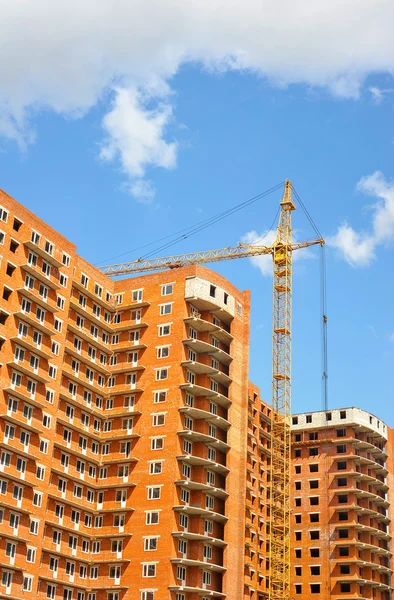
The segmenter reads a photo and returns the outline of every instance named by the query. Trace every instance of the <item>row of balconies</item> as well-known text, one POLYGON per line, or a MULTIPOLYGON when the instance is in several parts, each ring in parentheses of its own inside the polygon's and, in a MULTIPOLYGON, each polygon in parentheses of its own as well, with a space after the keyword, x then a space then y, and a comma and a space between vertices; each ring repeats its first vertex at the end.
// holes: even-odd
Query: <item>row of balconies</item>
MULTIPOLYGON (((231 382, 227 365, 231 362, 232 358, 223 348, 228 346, 232 339, 228 327, 214 323, 191 307, 191 317, 185 319, 186 325, 192 327, 193 333, 184 343, 189 350, 189 360, 182 362, 188 382, 179 386, 189 398, 186 406, 180 409, 180 413, 193 419, 196 424, 196 429, 186 428, 178 433, 180 438, 193 443, 192 453, 180 454, 177 458, 180 464, 192 467, 190 478, 176 481, 178 487, 191 491, 189 503, 173 507, 179 516, 180 531, 172 535, 181 539, 207 542, 221 549, 226 545, 223 539, 223 528, 228 519, 224 513, 224 501, 228 495, 225 489, 225 478, 229 471, 225 464, 226 454, 230 448, 226 441, 226 432, 230 425, 227 419, 227 409, 230 405, 227 388, 231 382), (215 483, 207 483, 207 470, 215 475, 215 483), (214 500, 209 509, 204 502, 205 493, 214 500), (209 435, 209 425, 214 425, 218 428, 215 436, 209 435), (221 347, 213 344, 209 338, 211 334, 220 341, 221 347), (212 390, 209 381, 216 381, 218 387, 212 390), (214 401, 215 412, 213 412, 211 401, 214 401), (194 399, 190 407, 191 394, 194 399), (210 530, 205 529, 210 522, 210 530), (205 446, 206 450, 200 451, 205 446)), ((209 597, 223 597, 221 590, 221 575, 225 570, 222 566, 222 556, 219 562, 208 567, 217 573, 217 579, 208 586, 200 587, 204 582, 184 580, 181 586, 169 586, 171 591, 181 591, 187 594, 197 594, 201 597, 204 587, 209 587, 209 597)), ((204 568, 199 561, 192 560, 189 556, 170 561, 174 564, 188 566, 191 577, 196 577, 195 568, 204 568)))

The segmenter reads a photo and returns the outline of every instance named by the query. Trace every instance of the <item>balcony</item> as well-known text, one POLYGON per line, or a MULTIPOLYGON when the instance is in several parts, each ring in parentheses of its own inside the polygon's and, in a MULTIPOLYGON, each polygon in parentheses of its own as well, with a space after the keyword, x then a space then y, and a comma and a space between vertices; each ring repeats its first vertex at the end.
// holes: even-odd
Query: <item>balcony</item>
POLYGON ((20 346, 21 346, 32 353, 38 356, 47 360, 53 357, 50 347, 42 344, 40 346, 36 346, 33 342, 30 342, 28 338, 20 337, 16 336, 12 336, 10 339, 11 341, 20 346))
POLYGON ((223 452, 227 452, 230 450, 230 446, 225 442, 209 435, 192 430, 182 430, 177 432, 180 437, 186 438, 192 441, 197 442, 201 442, 205 444, 208 444, 215 447, 223 452))
POLYGON ((335 577, 331 577, 332 582, 345 583, 351 583, 349 584, 355 583, 361 586, 369 586, 373 588, 388 591, 392 591, 390 586, 374 580, 365 579, 357 575, 351 576, 347 576, 343 576, 335 577))
POLYGON ((195 567, 200 568, 204 570, 222 573, 226 572, 227 568, 213 563, 207 562, 200 560, 194 560, 186 558, 173 558, 169 560, 173 564, 178 565, 182 565, 186 567, 195 567))
POLYGON ((72 322, 69 321, 67 324, 67 329, 90 344, 100 349, 104 353, 112 353, 112 352, 108 344, 106 344, 97 338, 92 336, 89 330, 85 328, 81 328, 72 322))
POLYGON ((30 239, 23 242, 23 245, 33 252, 38 255, 46 261, 58 268, 62 268, 64 266, 61 260, 61 252, 54 248, 54 250, 59 257, 59 258, 47 252, 43 249, 37 244, 33 242, 30 239))
POLYGON ((180 389, 187 391, 191 393, 195 396, 200 396, 213 399, 217 404, 227 409, 232 403, 230 399, 222 394, 205 387, 199 385, 188 383, 184 383, 180 385, 180 389))
POLYGON ((114 303, 107 302, 103 299, 98 296, 92 291, 87 288, 77 281, 73 279, 72 283, 72 287, 74 288, 91 299, 96 303, 102 306, 106 311, 111 312, 115 312, 116 308, 114 303))
POLYGON ((86 353, 78 352, 70 342, 66 339, 65 349, 66 353, 72 356, 84 364, 106 376, 110 375, 110 371, 108 367, 102 364, 98 361, 92 360, 86 353))
POLYGON ((212 486, 208 484, 194 481, 182 479, 174 481, 175 485, 186 488, 190 490, 197 491, 201 491, 209 494, 213 496, 221 499, 226 500, 229 495, 224 489, 212 486))
POLYGON ((213 520, 213 521, 224 524, 228 521, 228 517, 223 514, 217 513, 211 510, 189 504, 189 505, 186 504, 184 505, 173 506, 174 511, 186 514, 190 516, 201 516, 207 519, 213 520))
POLYGON ((95 325, 102 328, 104 330, 109 333, 113 333, 113 329, 111 325, 102 319, 93 314, 92 312, 78 302, 78 298, 72 297, 70 299, 70 308, 74 310, 76 313, 81 314, 85 318, 95 325))
POLYGON ((232 380, 225 372, 206 364, 200 362, 198 361, 186 360, 181 363, 182 367, 186 368, 192 372, 197 375, 204 374, 221 384, 227 387, 229 386, 232 380))
POLYGON ((110 367, 111 371, 111 374, 115 375, 118 374, 129 372, 141 371, 146 369, 147 368, 143 365, 131 362, 120 362, 110 367))
POLYGON ((120 322, 119 324, 112 324, 112 333, 117 333, 126 330, 132 330, 144 328, 148 327, 148 323, 144 321, 140 320, 138 320, 133 322, 129 321, 120 322))
POLYGON ((176 592, 181 592, 186 594, 190 593, 191 594, 196 594, 199 596, 214 598, 226 598, 226 594, 210 589, 208 589, 201 587, 193 587, 185 585, 180 586, 172 585, 167 588, 171 591, 176 592))
POLYGON ((21 311, 17 311, 19 312, 14 313, 14 317, 15 317, 27 324, 48 336, 54 336, 57 332, 52 328, 26 313, 21 311))
POLYGON ((230 428, 231 424, 225 419, 208 411, 187 406, 179 408, 179 413, 184 413, 197 420, 202 419, 209 423, 211 423, 215 425, 221 429, 226 431, 230 428))
POLYGON ((199 332, 208 333, 213 333, 216 338, 220 340, 223 344, 229 345, 234 338, 230 333, 220 326, 216 325, 212 322, 202 319, 200 314, 197 312, 184 319, 185 324, 192 327, 194 329, 199 332))
POLYGON ((230 471, 227 467, 217 462, 213 461, 209 459, 194 455, 188 454, 184 454, 176 457, 178 461, 184 462, 190 465, 195 466, 201 466, 208 469, 213 471, 221 475, 226 476, 230 471))
POLYGON ((229 365, 233 359, 228 353, 207 342, 197 339, 192 338, 188 338, 183 340, 183 344, 188 347, 197 354, 201 354, 205 353, 216 358, 220 362, 226 365, 229 365))
POLYGON ((61 289, 60 284, 55 281, 50 277, 48 277, 38 268, 33 267, 26 263, 21 265, 21 269, 30 274, 33 278, 37 279, 43 283, 47 286, 55 291, 61 289))
POLYGON ((44 300, 38 293, 34 293, 30 288, 21 287, 16 290, 22 296, 27 298, 31 301, 42 307, 43 309, 52 313, 56 313, 60 311, 55 304, 48 298, 44 300))

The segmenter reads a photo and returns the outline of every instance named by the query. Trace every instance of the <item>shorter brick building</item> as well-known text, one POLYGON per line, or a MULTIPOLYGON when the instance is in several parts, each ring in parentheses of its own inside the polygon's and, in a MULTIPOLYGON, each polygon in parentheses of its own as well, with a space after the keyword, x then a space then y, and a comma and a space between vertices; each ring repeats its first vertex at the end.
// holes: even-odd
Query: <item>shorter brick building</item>
POLYGON ((389 467, 392 475, 392 430, 376 417, 368 412, 352 407, 312 413, 294 415, 292 419, 292 454, 292 593, 294 598, 305 600, 315 597, 320 600, 361 599, 390 600, 392 596, 391 578, 392 574, 392 547, 390 531, 390 509, 392 505, 393 488, 388 485, 389 467))

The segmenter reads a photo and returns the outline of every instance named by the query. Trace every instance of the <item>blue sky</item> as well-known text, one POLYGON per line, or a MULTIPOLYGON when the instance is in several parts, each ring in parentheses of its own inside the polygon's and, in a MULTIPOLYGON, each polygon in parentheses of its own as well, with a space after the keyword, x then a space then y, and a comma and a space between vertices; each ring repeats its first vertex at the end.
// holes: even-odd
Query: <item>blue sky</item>
MULTIPOLYGON (((256 2, 247 0, 249 35, 239 36, 235 24, 239 19, 237 3, 231 2, 215 44, 210 29, 216 18, 202 1, 190 43, 183 38, 169 44, 171 25, 164 20, 148 31, 138 48, 122 44, 121 34, 77 12, 78 22, 61 14, 47 14, 41 51, 30 29, 37 33, 39 14, 26 35, 26 55, 10 46, 9 60, 16 76, 10 77, 10 67, 0 58, 0 75, 5 83, 0 94, 0 186, 76 244, 81 255, 95 264, 137 258, 142 251, 131 252, 120 259, 115 257, 240 203, 290 177, 324 237, 329 241, 326 252, 329 331, 329 406, 358 406, 372 411, 393 426, 394 385, 394 322, 392 317, 394 216, 393 151, 393 82, 388 73, 394 56, 391 38, 385 39, 388 3, 376 18, 369 15, 371 2, 361 2, 359 32, 345 31, 336 31, 336 15, 314 16, 306 26, 328 34, 311 40, 304 49, 298 36, 296 15, 288 22, 289 48, 280 39, 272 55, 257 43, 260 26, 269 40, 264 18, 254 27, 256 2), (370 33, 368 53, 359 41, 364 29, 370 33), (108 44, 103 50, 98 41, 101 30, 108 33, 108 44), (51 24, 61 37, 45 35, 51 24), (97 56, 106 56, 97 68, 97 56), (329 40, 337 41, 335 52, 329 40)), ((293 408, 296 412, 321 409, 319 249, 294 264, 293 408)), ((271 279, 246 259, 213 266, 240 288, 252 290, 252 305, 250 379, 261 386, 263 398, 270 399, 271 345, 271 279)), ((170 249, 169 254, 236 244, 248 233, 260 237, 273 222, 280 194, 275 194, 170 249)), ((293 217, 299 240, 314 236, 300 209, 293 217)), ((21 16, 11 4, 6 9, 11 39, 13 27, 21 26, 21 16)), ((28 12, 33 4, 28 0, 19 4, 28 12)), ((37 1, 35 7, 46 8, 44 1, 37 1)), ((197 10, 191 1, 190 14, 197 10)))

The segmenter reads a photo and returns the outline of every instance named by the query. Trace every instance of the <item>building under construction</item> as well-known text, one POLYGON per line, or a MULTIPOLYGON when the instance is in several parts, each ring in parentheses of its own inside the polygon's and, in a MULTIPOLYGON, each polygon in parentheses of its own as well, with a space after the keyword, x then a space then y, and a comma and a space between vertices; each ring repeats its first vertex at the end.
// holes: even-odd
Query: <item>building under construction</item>
MULTIPOLYGON (((250 296, 210 269, 195 265, 115 281, 77 255, 75 246, 2 191, 0 198, 1 307, 0 311, 1 415, 0 452, 0 597, 12 599, 85 600, 205 600, 213 598, 266 600, 270 592, 271 521, 272 411, 248 378, 250 296)), ((390 498, 394 489, 393 433, 373 415, 354 407, 292 416, 290 575, 290 598, 391 600, 391 571, 390 498)))

